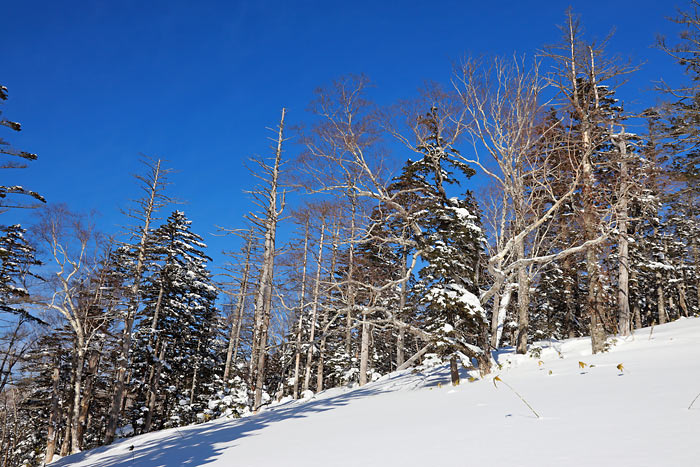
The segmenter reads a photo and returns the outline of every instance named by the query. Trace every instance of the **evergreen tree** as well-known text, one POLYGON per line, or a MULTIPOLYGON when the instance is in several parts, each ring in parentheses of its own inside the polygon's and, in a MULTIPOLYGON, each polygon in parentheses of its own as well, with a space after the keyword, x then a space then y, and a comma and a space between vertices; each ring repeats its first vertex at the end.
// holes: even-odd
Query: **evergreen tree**
MULTIPOLYGON (((35 200, 45 203, 45 199, 39 194, 35 192, 16 185, 0 185, 0 211, 4 211, 10 208, 27 207, 23 203, 15 201, 11 199, 12 195, 22 195, 27 196, 35 200)), ((14 169, 27 167, 25 161, 32 161, 37 159, 37 155, 32 153, 12 148, 9 142, 0 137, 0 155, 9 156, 9 161, 4 161, 2 165, 3 169, 14 169)), ((0 110, 0 126, 4 126, 12 130, 17 132, 21 131, 21 124, 17 122, 12 121, 2 118, 2 113, 0 110)), ((0 85, 0 103, 7 100, 8 96, 7 87, 0 85)))
POLYGON ((24 235, 27 231, 18 225, 0 227, 0 272, 0 311, 16 315, 35 321, 40 321, 33 316, 22 306, 22 302, 28 298, 29 294, 23 283, 23 279, 29 275, 28 267, 40 265, 40 263, 35 257, 35 250, 26 240, 24 235))
POLYGON ((150 249, 153 255, 150 267, 151 273, 143 287, 144 310, 136 327, 137 345, 134 356, 136 381, 141 384, 138 408, 144 415, 134 421, 146 431, 152 427, 175 426, 202 420, 207 398, 216 391, 211 384, 216 377, 215 366, 216 361, 212 347, 216 325, 217 312, 215 306, 217 293, 205 264, 210 260, 203 251, 206 247, 201 237, 190 230, 190 222, 181 211, 174 211, 165 223, 152 233, 150 249), (162 419, 154 420, 156 408, 162 419))
POLYGON ((487 365, 488 358, 486 342, 487 320, 478 298, 478 274, 484 240, 477 205, 469 191, 462 198, 447 196, 447 186, 459 184, 458 176, 469 178, 475 173, 471 167, 455 159, 456 150, 445 143, 441 135, 437 110, 433 109, 419 120, 425 130, 426 136, 417 149, 424 154, 420 160, 407 164, 400 178, 401 182, 420 198, 411 207, 422 232, 417 241, 422 260, 426 263, 419 272, 420 280, 412 292, 419 296, 424 309, 424 328, 432 337, 439 354, 450 359, 453 370, 453 383, 458 384, 456 352, 461 352, 466 356, 480 358, 480 364, 487 365))

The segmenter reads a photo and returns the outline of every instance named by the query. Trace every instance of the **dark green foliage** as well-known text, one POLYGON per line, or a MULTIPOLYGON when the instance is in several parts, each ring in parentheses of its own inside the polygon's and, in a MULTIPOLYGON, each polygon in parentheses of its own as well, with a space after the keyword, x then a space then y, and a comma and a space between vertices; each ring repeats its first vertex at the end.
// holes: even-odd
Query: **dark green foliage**
POLYGON ((205 264, 210 260, 202 250, 206 247, 200 236, 190 231, 190 222, 181 211, 176 211, 151 235, 149 276, 142 289, 144 308, 135 327, 134 374, 134 389, 139 395, 134 418, 135 428, 143 424, 143 413, 148 409, 146 399, 149 388, 156 388, 158 413, 153 415, 154 427, 176 426, 195 422, 205 409, 205 402, 214 389, 211 384, 216 380, 216 354, 213 348, 217 312, 215 306, 217 293, 205 264))

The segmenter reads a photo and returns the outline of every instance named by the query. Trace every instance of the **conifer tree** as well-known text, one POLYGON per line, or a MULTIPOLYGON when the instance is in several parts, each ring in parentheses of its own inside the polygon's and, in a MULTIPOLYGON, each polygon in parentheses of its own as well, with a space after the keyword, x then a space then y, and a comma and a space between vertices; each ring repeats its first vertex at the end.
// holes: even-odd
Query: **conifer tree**
POLYGON ((143 382, 139 407, 144 419, 137 419, 137 424, 143 425, 143 431, 149 431, 155 422, 159 427, 185 424, 196 421, 197 414, 203 411, 203 404, 214 391, 211 385, 215 377, 213 345, 217 314, 215 303, 217 294, 206 265, 210 260, 203 251, 206 247, 201 237, 190 230, 191 223, 181 211, 174 211, 165 223, 153 232, 150 243, 150 274, 143 288, 144 308, 135 331, 137 346, 134 356, 136 379, 143 382), (157 412, 161 417, 160 421, 153 419, 157 412))
POLYGON ((447 190, 450 185, 458 184, 458 177, 469 178, 475 173, 473 169, 453 156, 457 151, 445 142, 441 134, 437 109, 433 107, 419 122, 424 127, 426 136, 416 148, 423 154, 423 158, 407 165, 401 177, 421 199, 413 208, 420 208, 416 214, 422 233, 418 241, 421 257, 426 264, 419 272, 420 279, 414 290, 420 296, 425 308, 424 328, 433 338, 439 354, 450 359, 453 370, 453 383, 458 384, 456 352, 461 352, 469 357, 478 357, 485 365, 487 320, 478 298, 478 273, 482 252, 483 235, 476 203, 468 191, 463 198, 449 196, 447 190))
MULTIPOLYGON (((25 204, 23 202, 14 200, 14 195, 20 195, 27 196, 37 201, 45 203, 45 199, 39 194, 35 192, 18 185, 0 185, 0 213, 12 208, 24 208, 34 206, 25 204)), ((9 157, 9 161, 3 161, 2 168, 9 169, 26 168, 26 161, 32 161, 37 159, 37 155, 29 152, 12 148, 9 142, 0 137, 0 155, 9 157)), ((21 125, 20 123, 2 118, 2 113, 0 110, 0 125, 17 132, 21 131, 21 125)), ((8 98, 8 92, 7 87, 0 85, 0 103, 4 103, 8 98)))

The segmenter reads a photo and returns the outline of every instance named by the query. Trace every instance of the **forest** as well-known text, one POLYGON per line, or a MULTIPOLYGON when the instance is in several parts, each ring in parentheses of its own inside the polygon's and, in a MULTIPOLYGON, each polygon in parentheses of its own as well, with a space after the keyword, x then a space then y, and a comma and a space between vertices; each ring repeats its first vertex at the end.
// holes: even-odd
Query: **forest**
MULTIPOLYGON (((0 466, 41 466, 58 458, 142 433, 254 413, 273 401, 308 398, 327 388, 364 385, 394 371, 429 362, 450 364, 452 385, 460 384, 459 368, 472 368, 484 376, 494 370, 492 351, 505 346, 536 357, 540 342, 590 335, 593 354, 603 352, 634 330, 700 314, 700 2, 693 1, 672 18, 678 37, 657 39, 656 48, 666 53, 684 87, 655 82, 658 104, 637 112, 625 109, 625 81, 643 65, 606 52, 615 35, 592 42, 572 9, 562 16, 560 42, 542 46, 537 56, 477 57, 457 60, 450 76, 434 76, 414 95, 384 107, 369 98, 372 81, 363 74, 346 74, 316 89, 302 125, 286 125, 288 111, 281 107, 268 151, 246 165, 256 183, 240 195, 251 211, 236 224, 218 227, 235 247, 225 253, 226 263, 214 265, 204 239, 178 202, 167 159, 145 157, 133 183, 141 197, 123 202, 123 225, 111 232, 99 231, 93 216, 41 195, 42 187, 11 185, 12 174, 42 157, 11 143, 21 124, 3 117, 0 146, 8 181, 0 187, 2 219, 27 211, 27 223, 0 224, 0 466)), ((8 112, 9 89, 1 86, 0 98, 8 112)))

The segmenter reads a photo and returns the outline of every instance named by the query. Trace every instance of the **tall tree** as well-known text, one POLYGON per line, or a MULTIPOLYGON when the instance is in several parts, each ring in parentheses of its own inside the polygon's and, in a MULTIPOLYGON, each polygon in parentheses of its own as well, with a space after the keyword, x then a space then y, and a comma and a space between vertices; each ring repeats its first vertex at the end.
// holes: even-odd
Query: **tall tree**
POLYGON ((277 224, 285 206, 285 193, 281 185, 280 175, 282 164, 282 148, 284 140, 284 126, 286 111, 283 107, 277 133, 276 146, 274 150, 274 156, 270 162, 260 159, 255 160, 263 173, 259 176, 263 184, 252 192, 256 202, 262 210, 262 214, 251 214, 249 219, 260 231, 263 237, 262 246, 261 272, 254 303, 255 311, 255 330, 251 360, 253 364, 255 381, 254 408, 258 409, 262 403, 265 374, 265 363, 267 355, 268 332, 272 310, 273 285, 275 257, 277 253, 276 244, 277 224))
POLYGON ((217 294, 205 265, 210 260, 203 251, 206 247, 199 235, 192 232, 190 228, 191 223, 181 211, 174 211, 162 226, 154 231, 150 240, 153 258, 149 267, 150 275, 143 285, 142 292, 144 307, 135 329, 135 340, 139 345, 134 350, 134 372, 137 379, 145 382, 142 394, 140 412, 145 412, 143 431, 150 431, 156 415, 160 415, 159 425, 192 423, 202 408, 202 401, 213 389, 204 386, 213 383, 214 361, 211 353, 217 314, 214 304, 217 294), (167 388, 167 395, 161 392, 167 388))
POLYGON ((73 334, 74 346, 72 350, 73 372, 72 376, 73 388, 72 412, 70 415, 71 453, 81 452, 81 412, 82 397, 87 395, 83 389, 83 372, 88 351, 92 340, 104 333, 113 317, 100 307, 103 279, 99 279, 93 291, 89 285, 97 271, 100 251, 100 236, 95 232, 93 224, 70 212, 64 206, 56 205, 39 212, 39 219, 34 228, 34 233, 48 251, 56 269, 53 279, 55 289, 46 305, 51 310, 58 312, 68 324, 73 334))
POLYGON ((135 220, 137 224, 129 229, 129 255, 131 260, 127 266, 128 286, 127 302, 124 306, 123 315, 123 325, 121 333, 117 375, 114 384, 113 400, 110 410, 108 423, 105 435, 105 444, 109 444, 113 441, 120 421, 124 406, 126 387, 126 381, 129 363, 134 321, 139 311, 141 299, 141 283, 144 277, 146 260, 148 253, 148 242, 159 210, 170 203, 171 199, 165 195, 164 190, 168 183, 167 176, 172 171, 163 167, 162 160, 145 160, 145 175, 135 175, 145 195, 136 201, 133 210, 126 212, 127 216, 135 220))
POLYGON ((618 207, 599 200, 603 187, 596 171, 596 154, 600 153, 601 147, 610 141, 609 128, 619 125, 618 114, 607 104, 607 100, 623 76, 637 69, 615 57, 609 58, 605 53, 605 44, 585 43, 580 23, 570 9, 566 17, 566 23, 562 28, 563 38, 560 44, 547 47, 543 55, 553 62, 556 70, 549 78, 549 82, 560 94, 562 108, 568 117, 569 137, 568 146, 581 168, 580 190, 583 211, 582 222, 586 262, 587 301, 586 305, 593 353, 597 353, 605 349, 606 330, 605 325, 608 314, 603 296, 605 292, 601 270, 600 245, 612 231, 614 222, 612 214, 618 211, 618 207))

